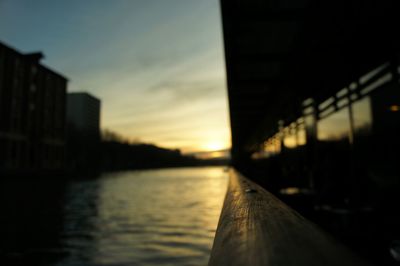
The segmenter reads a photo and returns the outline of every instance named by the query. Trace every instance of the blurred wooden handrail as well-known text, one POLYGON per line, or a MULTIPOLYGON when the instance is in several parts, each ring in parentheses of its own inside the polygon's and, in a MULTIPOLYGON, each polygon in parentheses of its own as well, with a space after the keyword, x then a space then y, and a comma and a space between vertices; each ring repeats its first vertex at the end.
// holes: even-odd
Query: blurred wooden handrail
POLYGON ((357 256, 336 240, 286 205, 266 190, 243 176, 232 168, 230 172, 230 181, 220 219, 209 262, 209 266, 239 265, 254 266, 264 265, 273 266, 311 266, 315 265, 324 266, 370 265, 357 256))

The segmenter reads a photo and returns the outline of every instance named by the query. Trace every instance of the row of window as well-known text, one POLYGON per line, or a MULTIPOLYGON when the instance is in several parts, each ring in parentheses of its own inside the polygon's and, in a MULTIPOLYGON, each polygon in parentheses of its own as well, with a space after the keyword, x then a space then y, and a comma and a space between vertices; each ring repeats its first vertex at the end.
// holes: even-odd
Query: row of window
POLYGON ((38 167, 47 169, 58 168, 62 167, 64 163, 64 155, 65 151, 64 146, 60 146, 43 144, 40 145, 40 149, 33 150, 29 148, 32 144, 28 144, 27 140, 14 140, 1 138, 0 141, 0 146, 2 153, 0 154, 1 160, 0 168, 13 169, 17 169, 22 167, 27 169, 32 168, 36 168, 38 167))
POLYGON ((363 76, 356 82, 351 83, 348 87, 339 91, 333 96, 321 103, 316 105, 312 99, 308 99, 303 102, 303 116, 290 123, 279 122, 277 126, 277 130, 276 134, 268 138, 263 144, 260 151, 252 155, 255 158, 266 158, 278 154, 287 149, 294 149, 305 145, 308 140, 316 140, 321 142, 344 141, 352 144, 354 140, 354 136, 367 135, 371 134, 373 127, 373 117, 380 117, 372 114, 382 108, 390 112, 395 112, 400 110, 400 103, 387 101, 383 104, 372 104, 371 97, 376 88, 381 87, 393 80, 393 75, 390 71, 390 64, 384 64, 363 76))

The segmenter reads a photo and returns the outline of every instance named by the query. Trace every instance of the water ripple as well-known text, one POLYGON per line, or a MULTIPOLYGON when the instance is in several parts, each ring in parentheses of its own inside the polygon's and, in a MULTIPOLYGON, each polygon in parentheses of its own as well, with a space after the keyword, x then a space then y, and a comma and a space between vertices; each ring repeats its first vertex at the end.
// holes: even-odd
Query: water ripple
POLYGON ((227 185, 227 177, 222 168, 216 167, 208 168, 192 168, 144 171, 131 171, 104 175, 99 179, 82 182, 72 182, 69 186, 67 197, 68 201, 64 209, 65 223, 62 235, 64 248, 68 254, 58 265, 62 266, 77 265, 98 266, 127 265, 186 265, 206 265, 209 255, 227 185))

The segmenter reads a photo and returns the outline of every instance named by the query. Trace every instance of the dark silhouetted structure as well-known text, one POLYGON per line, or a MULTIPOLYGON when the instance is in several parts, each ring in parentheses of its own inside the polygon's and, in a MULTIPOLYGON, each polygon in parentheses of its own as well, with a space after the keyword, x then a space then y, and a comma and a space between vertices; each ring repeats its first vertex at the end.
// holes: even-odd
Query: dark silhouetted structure
POLYGON ((61 75, 40 64, 40 59, 44 57, 42 53, 23 54, 5 45, 0 42, 0 172, 5 173, 28 173, 58 170, 62 170, 64 166, 65 148, 65 99, 67 79, 61 75))
POLYGON ((101 101, 95 97, 85 92, 75 92, 67 94, 67 116, 68 138, 68 160, 70 168, 77 170, 90 169, 97 169, 100 158, 100 117, 101 101))
POLYGON ((87 93, 83 92, 74 92, 67 94, 67 120, 68 126, 72 126, 77 130, 81 132, 81 134, 90 135, 98 138, 100 133, 100 119, 101 101, 97 98, 87 93))
POLYGON ((221 0, 226 58, 232 139, 232 161, 234 166, 295 207, 312 218, 344 240, 371 257, 379 258, 380 264, 390 263, 388 247, 393 240, 400 239, 400 213, 398 207, 400 200, 400 171, 398 163, 398 152, 400 148, 400 117, 399 54, 400 40, 396 34, 400 25, 396 1, 385 0, 375 1, 357 1, 353 0, 325 1, 257 0, 239 1, 221 0))

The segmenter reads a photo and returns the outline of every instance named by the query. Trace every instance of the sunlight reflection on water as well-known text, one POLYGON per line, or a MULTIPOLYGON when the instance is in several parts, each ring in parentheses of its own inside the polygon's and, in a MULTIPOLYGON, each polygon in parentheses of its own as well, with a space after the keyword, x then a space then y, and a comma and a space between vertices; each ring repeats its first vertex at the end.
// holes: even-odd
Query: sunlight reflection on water
POLYGON ((69 185, 67 192, 67 201, 65 209, 65 226, 63 238, 63 243, 69 255, 58 264, 63 266, 68 265, 206 265, 208 260, 223 201, 227 186, 227 176, 222 167, 209 167, 205 168, 190 168, 141 171, 131 171, 106 174, 95 180, 74 182, 69 185))

